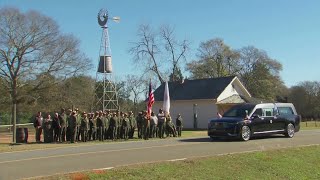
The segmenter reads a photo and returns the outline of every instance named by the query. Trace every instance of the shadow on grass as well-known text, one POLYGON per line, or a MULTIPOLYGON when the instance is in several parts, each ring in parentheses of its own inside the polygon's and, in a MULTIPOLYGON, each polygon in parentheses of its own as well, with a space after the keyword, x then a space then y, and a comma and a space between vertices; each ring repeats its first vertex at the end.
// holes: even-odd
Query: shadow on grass
MULTIPOLYGON (((242 141, 238 138, 222 137, 209 138, 211 137, 203 137, 199 138, 196 138, 182 139, 178 141, 185 142, 240 142, 242 141)), ((286 139, 288 138, 282 135, 259 135, 251 138, 250 141, 252 141, 264 139, 286 139)))

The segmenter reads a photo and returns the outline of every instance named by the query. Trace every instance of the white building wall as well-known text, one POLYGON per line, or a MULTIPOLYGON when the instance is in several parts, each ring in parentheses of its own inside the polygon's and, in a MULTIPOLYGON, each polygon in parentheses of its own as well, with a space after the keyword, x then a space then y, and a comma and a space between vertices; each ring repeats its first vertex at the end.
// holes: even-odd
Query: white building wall
MULTIPOLYGON (((198 128, 205 129, 207 128, 207 124, 209 119, 216 117, 217 109, 217 107, 214 100, 190 100, 172 101, 171 99, 171 104, 170 113, 172 117, 174 123, 177 116, 180 113, 183 119, 184 128, 193 128, 194 126, 193 121, 194 123, 193 116, 194 118, 193 105, 197 104, 198 126, 198 128)), ((159 101, 154 103, 153 107, 153 111, 157 113, 160 108, 162 108, 162 104, 164 103, 159 101)))

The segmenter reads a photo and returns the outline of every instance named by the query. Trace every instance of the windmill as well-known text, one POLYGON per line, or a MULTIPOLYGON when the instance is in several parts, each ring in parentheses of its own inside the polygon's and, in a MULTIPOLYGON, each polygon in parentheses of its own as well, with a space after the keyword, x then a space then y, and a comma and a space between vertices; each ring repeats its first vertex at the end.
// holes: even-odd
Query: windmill
MULTIPOLYGON (((109 40, 108 27, 107 23, 109 19, 108 12, 106 9, 101 9, 98 14, 98 23, 102 29, 102 35, 101 39, 99 57, 99 61, 96 74, 95 91, 95 96, 93 105, 93 109, 98 110, 104 110, 102 111, 109 110, 113 111, 115 110, 119 110, 118 97, 115 79, 112 67, 112 60, 110 44, 109 40)), ((114 17, 110 18, 116 22, 120 22, 120 17, 114 17)))

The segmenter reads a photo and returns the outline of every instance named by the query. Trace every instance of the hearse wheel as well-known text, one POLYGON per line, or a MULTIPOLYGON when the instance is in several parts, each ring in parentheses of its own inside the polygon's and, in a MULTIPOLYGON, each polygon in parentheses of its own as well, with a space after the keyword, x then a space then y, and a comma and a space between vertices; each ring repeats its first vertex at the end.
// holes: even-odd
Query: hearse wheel
POLYGON ((293 124, 291 123, 289 123, 286 128, 285 136, 291 138, 294 136, 295 132, 295 128, 293 124))
POLYGON ((249 126, 243 126, 241 129, 240 135, 240 139, 243 141, 248 141, 251 137, 251 131, 249 126))

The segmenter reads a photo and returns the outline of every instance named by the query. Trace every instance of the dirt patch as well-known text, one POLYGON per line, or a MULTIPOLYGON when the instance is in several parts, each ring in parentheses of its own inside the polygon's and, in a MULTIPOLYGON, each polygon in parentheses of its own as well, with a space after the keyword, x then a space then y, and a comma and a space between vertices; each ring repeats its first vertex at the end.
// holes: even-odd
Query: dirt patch
POLYGON ((89 180, 89 178, 87 174, 81 173, 74 173, 70 175, 70 178, 73 180, 89 180))
POLYGON ((93 173, 98 174, 104 174, 106 172, 103 170, 93 170, 93 173))

